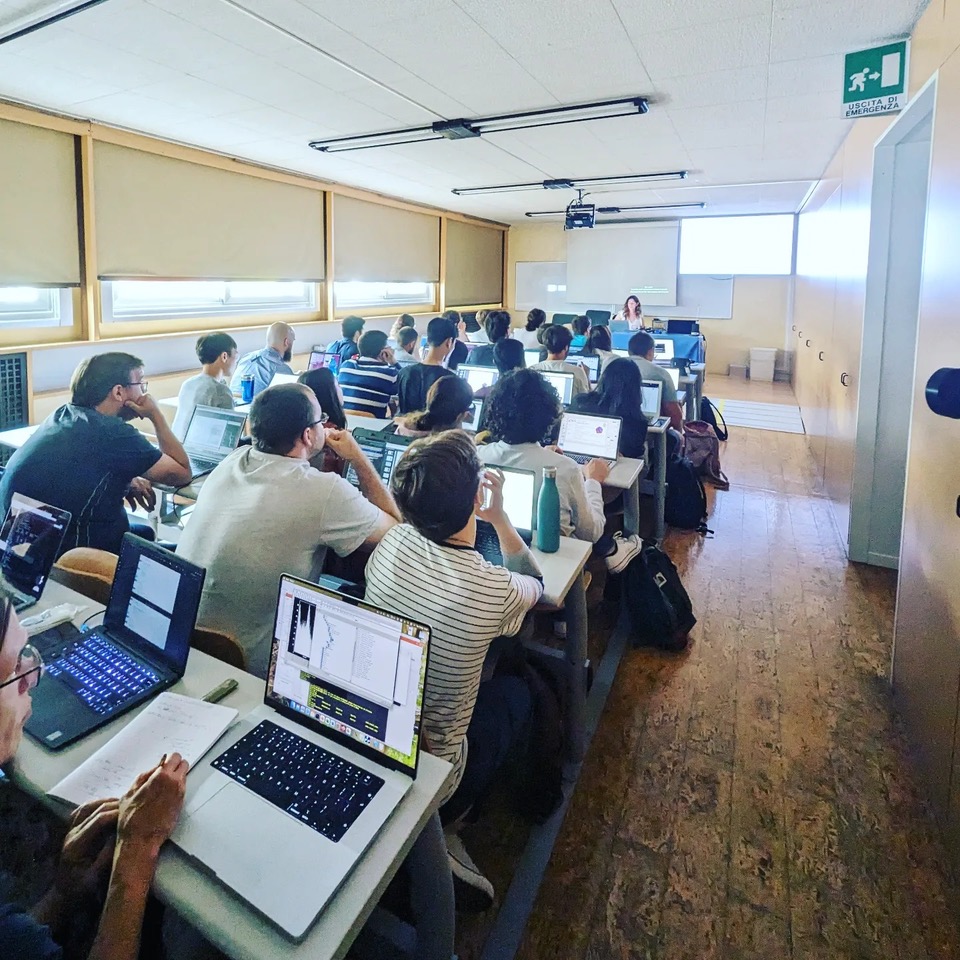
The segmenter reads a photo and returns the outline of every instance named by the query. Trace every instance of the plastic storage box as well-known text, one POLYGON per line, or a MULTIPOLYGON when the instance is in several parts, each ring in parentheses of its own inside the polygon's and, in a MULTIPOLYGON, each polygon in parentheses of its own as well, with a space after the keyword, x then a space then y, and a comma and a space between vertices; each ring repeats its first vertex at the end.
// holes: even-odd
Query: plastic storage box
POLYGON ((750 351, 750 379, 770 382, 774 380, 775 363, 777 350, 773 348, 752 347, 750 351))

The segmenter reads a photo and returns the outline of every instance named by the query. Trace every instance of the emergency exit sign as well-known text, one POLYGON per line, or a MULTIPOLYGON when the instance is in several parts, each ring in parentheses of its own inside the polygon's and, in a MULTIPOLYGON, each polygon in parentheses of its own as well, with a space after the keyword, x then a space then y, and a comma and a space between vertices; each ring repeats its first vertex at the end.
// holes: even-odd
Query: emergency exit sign
POLYGON ((905 107, 907 100, 907 77, 909 40, 904 40, 874 48, 848 53, 845 58, 843 97, 844 118, 854 118, 895 112, 905 107))

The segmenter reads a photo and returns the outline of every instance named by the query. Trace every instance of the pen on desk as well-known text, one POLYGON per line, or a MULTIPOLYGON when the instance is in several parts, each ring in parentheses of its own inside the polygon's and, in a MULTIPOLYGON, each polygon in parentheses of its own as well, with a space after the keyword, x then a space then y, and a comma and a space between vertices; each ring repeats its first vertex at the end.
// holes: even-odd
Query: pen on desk
POLYGON ((238 682, 232 678, 226 680, 214 688, 201 698, 204 702, 216 703, 223 699, 238 687, 238 682))

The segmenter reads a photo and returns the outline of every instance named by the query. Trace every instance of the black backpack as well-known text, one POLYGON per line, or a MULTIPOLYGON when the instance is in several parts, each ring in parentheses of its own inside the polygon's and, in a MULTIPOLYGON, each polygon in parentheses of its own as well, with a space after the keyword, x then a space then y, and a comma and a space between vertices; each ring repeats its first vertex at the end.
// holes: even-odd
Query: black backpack
POLYGON ((702 397, 700 403, 699 419, 711 425, 720 441, 727 441, 729 436, 729 432, 722 414, 716 406, 706 397, 702 397), (718 425, 720 423, 724 424, 722 428, 718 425))
POLYGON ((651 646, 670 651, 679 651, 686 648, 689 632, 697 622, 690 599, 670 558, 655 545, 645 547, 630 563, 621 575, 621 594, 625 601, 631 626, 631 638, 634 647, 651 646))
POLYGON ((667 462, 666 479, 665 520, 670 526, 705 534, 711 532, 706 524, 707 512, 707 501, 705 489, 698 473, 690 460, 684 457, 673 457, 667 462))

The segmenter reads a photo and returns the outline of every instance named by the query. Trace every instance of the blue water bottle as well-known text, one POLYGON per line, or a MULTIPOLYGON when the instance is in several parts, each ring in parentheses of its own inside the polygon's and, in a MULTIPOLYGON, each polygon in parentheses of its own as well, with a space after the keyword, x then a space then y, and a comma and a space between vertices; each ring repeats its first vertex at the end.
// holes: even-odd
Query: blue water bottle
POLYGON ((557 471, 555 467, 544 467, 542 483, 538 499, 537 510, 537 548, 543 552, 550 553, 559 551, 560 529, 560 504, 556 478, 557 471))

